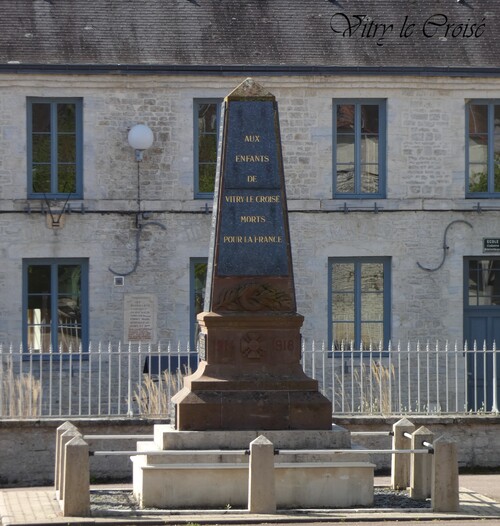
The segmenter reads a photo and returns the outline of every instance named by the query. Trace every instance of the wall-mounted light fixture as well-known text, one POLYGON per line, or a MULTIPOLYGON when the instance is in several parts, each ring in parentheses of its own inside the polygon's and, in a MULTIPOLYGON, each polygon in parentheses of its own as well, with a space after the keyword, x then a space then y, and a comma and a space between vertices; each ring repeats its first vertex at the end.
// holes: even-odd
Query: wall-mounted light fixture
POLYGON ((141 162, 143 159, 143 152, 152 146, 154 138, 153 133, 149 127, 142 124, 138 124, 131 128, 128 134, 128 141, 130 146, 135 149, 135 157, 137 162, 141 162))
POLYGON ((141 208, 141 189, 140 164, 143 160, 143 152, 152 146, 154 139, 153 133, 149 127, 143 124, 139 124, 132 127, 128 133, 128 143, 135 151, 135 159, 137 162, 137 210, 135 213, 135 226, 136 230, 135 241, 135 261, 132 269, 126 272, 115 271, 110 266, 108 269, 115 277, 114 286, 123 286, 124 283, 123 278, 133 273, 137 270, 140 260, 140 238, 144 228, 150 226, 157 226, 166 231, 166 228, 161 222, 149 220, 151 215, 149 212, 143 212, 141 208), (144 223, 141 219, 149 221, 144 223))

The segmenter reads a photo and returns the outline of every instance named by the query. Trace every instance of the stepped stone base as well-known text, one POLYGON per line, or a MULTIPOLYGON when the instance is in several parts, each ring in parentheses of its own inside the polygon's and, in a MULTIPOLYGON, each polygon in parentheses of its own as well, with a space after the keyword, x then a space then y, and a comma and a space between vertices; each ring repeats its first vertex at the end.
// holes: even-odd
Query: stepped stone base
POLYGON ((177 409, 176 423, 180 430, 250 430, 254 429, 277 430, 312 430, 320 428, 324 429, 324 423, 331 423, 331 404, 319 391, 280 391, 276 390, 262 391, 191 391, 184 388, 176 395, 177 409))
POLYGON ((184 388, 172 398, 173 410, 170 421, 175 421, 175 428, 182 431, 191 430, 201 431, 216 430, 298 430, 331 429, 332 403, 318 391, 318 382, 305 374, 300 363, 301 355, 301 341, 300 330, 303 320, 302 315, 276 313, 260 314, 203 312, 197 316, 200 327, 200 355, 202 359, 196 371, 184 379, 184 388))
POLYGON ((345 452, 351 445, 349 431, 334 425, 332 430, 240 431, 178 431, 167 425, 156 425, 154 432, 154 442, 138 442, 138 451, 148 452, 133 458, 133 485, 134 495, 142 508, 153 507, 170 509, 189 508, 196 509, 223 508, 228 505, 246 508, 248 501, 248 456, 244 451, 257 436, 264 434, 282 454, 275 455, 275 479, 277 508, 343 507, 372 505, 373 499, 373 483, 374 465, 368 462, 366 456, 359 454, 354 450, 345 452), (313 450, 332 449, 330 454, 319 453, 313 450), (287 455, 284 450, 295 450, 287 455), (335 449, 342 449, 342 452, 335 453, 335 449))

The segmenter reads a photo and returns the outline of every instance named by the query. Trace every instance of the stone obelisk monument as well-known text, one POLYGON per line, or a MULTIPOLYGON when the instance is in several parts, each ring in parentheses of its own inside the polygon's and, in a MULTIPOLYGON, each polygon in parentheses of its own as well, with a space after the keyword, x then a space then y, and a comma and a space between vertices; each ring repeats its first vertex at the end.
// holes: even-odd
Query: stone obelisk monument
POLYGON ((137 443, 138 455, 132 457, 134 495, 141 507, 213 509, 226 505, 250 507, 248 456, 242 451, 261 439, 288 453, 274 457, 266 467, 274 476, 274 485, 277 507, 298 508, 365 506, 373 501, 373 464, 352 450, 349 431, 332 424, 332 404, 318 392, 317 382, 305 376, 300 363, 302 316, 296 312, 296 306, 277 105, 275 98, 251 79, 247 79, 225 98, 214 207, 205 311, 199 315, 202 360, 196 372, 185 379, 184 387, 173 399, 175 425, 155 424, 153 441, 137 443), (336 455, 334 449, 343 449, 342 455, 336 455), (318 457, 315 450, 324 450, 318 457), (325 456, 324 449, 333 450, 325 456))
POLYGON ((184 388, 173 398, 177 431, 238 430, 332 429, 331 402, 319 393, 316 381, 307 377, 300 366, 302 317, 296 310, 295 294, 277 102, 274 96, 251 79, 247 79, 225 98, 216 183, 205 307, 199 317, 201 362, 196 372, 185 379, 184 388))

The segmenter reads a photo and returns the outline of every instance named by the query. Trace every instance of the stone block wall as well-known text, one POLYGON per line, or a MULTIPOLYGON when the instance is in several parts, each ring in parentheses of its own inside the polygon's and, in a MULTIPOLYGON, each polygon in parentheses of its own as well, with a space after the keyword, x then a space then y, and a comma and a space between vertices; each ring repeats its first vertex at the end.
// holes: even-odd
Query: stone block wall
MULTIPOLYGON (((38 420, 0 421, 0 462, 1 468, 0 487, 19 486, 38 486, 54 484, 56 429, 66 420, 38 420)), ((71 421, 83 435, 153 434, 153 420, 125 419, 72 419, 71 421)), ((131 480, 132 465, 130 456, 89 457, 91 481, 122 480, 131 480)), ((135 450, 136 440, 89 440, 90 451, 120 450, 125 451, 135 450)))
MULTIPOLYGON (((2 269, 0 288, 0 341, 19 343, 22 333, 22 258, 84 257, 89 259, 90 314, 89 333, 91 341, 123 340, 124 294, 154 294, 158 301, 157 333, 160 340, 186 341, 190 335, 189 258, 207 256, 211 221, 211 201, 193 199, 193 99, 223 97, 244 79, 239 77, 166 76, 2 75, 0 82, 0 222, 2 269), (79 96, 83 98, 84 134, 84 199, 71 204, 75 212, 67 216, 63 229, 49 230, 41 213, 26 214, 26 97, 50 97, 79 96), (134 266, 136 237, 134 212, 137 208, 137 166, 127 140, 127 129, 140 122, 150 125, 156 140, 140 165, 142 210, 153 211, 149 220, 161 223, 165 229, 152 225, 144 228, 140 239, 140 260, 136 272, 126 277, 124 287, 115 287, 110 269, 125 273, 134 266)), ((279 105, 298 308, 305 317, 304 335, 307 339, 326 340, 328 336, 328 258, 347 256, 386 256, 391 258, 391 332, 394 340, 461 340, 463 336, 463 256, 482 255, 482 238, 497 235, 500 200, 488 200, 488 210, 477 214, 474 201, 464 199, 465 171, 465 102, 472 98, 495 98, 500 80, 484 78, 341 76, 285 76, 255 78, 277 97, 279 105), (375 200, 332 199, 332 102, 334 98, 387 99, 387 198, 375 200), (437 273, 421 271, 416 262, 433 268, 441 262, 444 229, 456 219, 470 221, 474 228, 456 224, 449 231, 446 265, 437 273)), ((30 201, 33 210, 40 207, 40 201, 30 201)))

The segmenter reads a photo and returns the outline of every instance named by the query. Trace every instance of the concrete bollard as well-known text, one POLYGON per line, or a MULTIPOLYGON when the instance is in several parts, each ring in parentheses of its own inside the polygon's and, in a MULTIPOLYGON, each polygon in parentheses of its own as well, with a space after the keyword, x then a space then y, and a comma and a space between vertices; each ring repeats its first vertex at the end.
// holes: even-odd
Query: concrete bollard
POLYGON ((444 437, 439 437, 433 444, 434 448, 432 478, 432 507, 434 512, 453 512, 458 511, 459 507, 458 463, 456 443, 444 437))
POLYGON ((65 447, 68 442, 75 437, 82 437, 77 428, 73 426, 73 428, 70 428, 63 432, 60 439, 59 452, 59 491, 56 495, 59 500, 64 500, 64 489, 65 467, 65 457, 66 451, 65 447))
POLYGON ((56 433, 55 460, 54 486, 56 492, 56 496, 59 500, 60 490, 60 481, 61 461, 62 456, 61 449, 61 437, 64 432, 68 430, 78 430, 71 422, 67 421, 57 428, 56 433))
MULTIPOLYGON (((431 496, 432 472, 432 454, 411 454, 410 456, 410 497, 416 500, 425 500, 431 496)), ((411 448, 416 450, 421 449, 426 450, 429 449, 422 444, 425 442, 432 444, 433 440, 433 433, 425 427, 423 425, 412 434, 411 444, 411 448)))
MULTIPOLYGON (((410 484, 410 456, 407 454, 393 454, 391 462, 391 485, 392 489, 406 489, 410 484)), ((410 439, 404 436, 404 433, 414 433, 415 427, 408 419, 404 418, 393 424, 393 432, 392 449, 394 450, 410 448, 410 439)))
POLYGON ((249 480, 248 507, 249 512, 255 514, 271 514, 276 512, 275 480, 274 465, 274 446, 265 436, 260 436, 250 443, 249 480))
POLYGON ((65 444, 64 479, 64 486, 63 491, 64 497, 62 503, 63 516, 68 517, 82 517, 90 515, 90 480, 89 457, 89 448, 87 444, 80 435, 73 438, 65 444))

